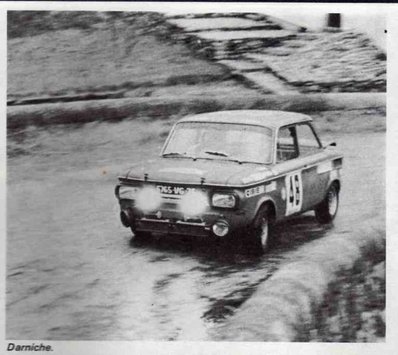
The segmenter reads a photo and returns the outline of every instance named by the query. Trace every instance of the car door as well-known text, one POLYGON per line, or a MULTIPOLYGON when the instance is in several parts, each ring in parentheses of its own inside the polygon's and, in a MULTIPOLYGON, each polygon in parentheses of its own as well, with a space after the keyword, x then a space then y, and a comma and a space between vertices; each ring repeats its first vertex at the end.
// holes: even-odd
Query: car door
POLYGON ((305 211, 310 209, 322 200, 328 181, 328 174, 319 174, 319 167, 325 160, 325 156, 321 144, 312 127, 309 123, 302 123, 281 127, 278 132, 276 154, 276 164, 273 172, 281 177, 278 182, 282 192, 281 196, 284 203, 284 215, 287 216, 305 211))
POLYGON ((276 164, 273 169, 274 173, 280 177, 277 179, 278 187, 281 192, 281 206, 282 204, 281 212, 286 216, 301 212, 306 204, 305 200, 302 170, 303 165, 299 156, 299 150, 295 124, 282 127, 278 130, 276 142, 276 164))
POLYGON ((329 175, 327 172, 331 169, 326 169, 328 164, 332 166, 330 160, 324 152, 321 143, 316 134, 310 122, 299 124, 296 125, 296 131, 298 143, 299 155, 302 166, 303 196, 304 194, 303 205, 303 210, 311 209, 323 199, 329 179, 329 175))

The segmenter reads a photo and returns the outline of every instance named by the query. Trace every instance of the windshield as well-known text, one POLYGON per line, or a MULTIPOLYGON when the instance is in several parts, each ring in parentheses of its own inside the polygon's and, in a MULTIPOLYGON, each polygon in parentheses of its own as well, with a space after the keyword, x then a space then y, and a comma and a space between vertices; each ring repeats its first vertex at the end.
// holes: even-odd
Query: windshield
POLYGON ((183 157, 199 159, 217 159, 268 164, 272 162, 272 131, 265 127, 235 124, 210 123, 194 122, 186 122, 177 124, 163 152, 163 156, 168 157, 183 157))

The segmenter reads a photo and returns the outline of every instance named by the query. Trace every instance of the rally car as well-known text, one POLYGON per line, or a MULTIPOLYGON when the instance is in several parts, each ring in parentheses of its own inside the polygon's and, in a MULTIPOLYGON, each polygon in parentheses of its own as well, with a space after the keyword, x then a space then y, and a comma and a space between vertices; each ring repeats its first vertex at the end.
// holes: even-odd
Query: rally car
POLYGON ((151 234, 175 234, 223 239, 244 238, 249 243, 254 243, 259 250, 266 251, 273 243, 272 227, 275 223, 293 215, 314 209, 316 218, 321 223, 330 223, 337 214, 341 184, 342 155, 335 149, 336 143, 323 145, 312 125, 310 116, 291 112, 256 110, 237 110, 207 113, 189 116, 178 121, 171 130, 159 157, 155 160, 135 165, 119 178, 115 191, 121 209, 120 216, 122 224, 131 229, 135 238, 144 238, 151 234))

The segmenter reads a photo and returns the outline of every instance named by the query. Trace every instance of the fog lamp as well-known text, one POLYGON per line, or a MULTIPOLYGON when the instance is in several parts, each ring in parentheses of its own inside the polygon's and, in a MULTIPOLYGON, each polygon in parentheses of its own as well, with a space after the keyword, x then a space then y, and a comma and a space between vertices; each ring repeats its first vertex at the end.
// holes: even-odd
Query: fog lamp
POLYGON ((159 191, 154 187, 147 186, 142 189, 142 190, 138 192, 136 200, 136 206, 140 209, 145 212, 147 212, 155 210, 160 206, 161 202, 161 196, 159 191))
POLYGON ((213 225, 212 229, 214 234, 219 237, 224 237, 229 231, 229 226, 227 222, 225 221, 218 221, 213 225))
POLYGON ((191 191, 184 195, 181 200, 180 205, 181 211, 187 216, 196 216, 204 212, 208 206, 208 200, 207 195, 201 192, 197 191, 191 191))

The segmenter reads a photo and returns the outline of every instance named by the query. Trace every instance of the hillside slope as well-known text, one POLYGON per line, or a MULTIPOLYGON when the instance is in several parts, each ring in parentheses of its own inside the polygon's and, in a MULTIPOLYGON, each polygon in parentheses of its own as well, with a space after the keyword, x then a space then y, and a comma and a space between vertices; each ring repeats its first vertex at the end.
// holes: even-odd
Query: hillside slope
POLYGON ((197 96, 204 93, 218 95, 232 95, 239 91, 239 96, 252 95, 256 93, 231 79, 231 74, 224 66, 195 57, 186 46, 165 39, 167 32, 164 17, 158 13, 116 12, 78 12, 10 11, 8 15, 8 100, 28 97, 70 95, 92 92, 118 92, 124 97, 163 96, 197 96))
POLYGON ((231 100, 260 97, 264 94, 290 95, 295 93, 330 92, 353 92, 386 91, 386 57, 369 40, 361 35, 349 32, 333 33, 307 33, 304 28, 284 25, 274 18, 252 13, 203 14, 166 17, 156 12, 92 12, 10 11, 8 15, 8 103, 14 103, 25 98, 49 97, 83 99, 94 93, 98 98, 147 97, 161 97, 165 100, 176 98, 194 98, 202 96, 230 96, 231 100))

